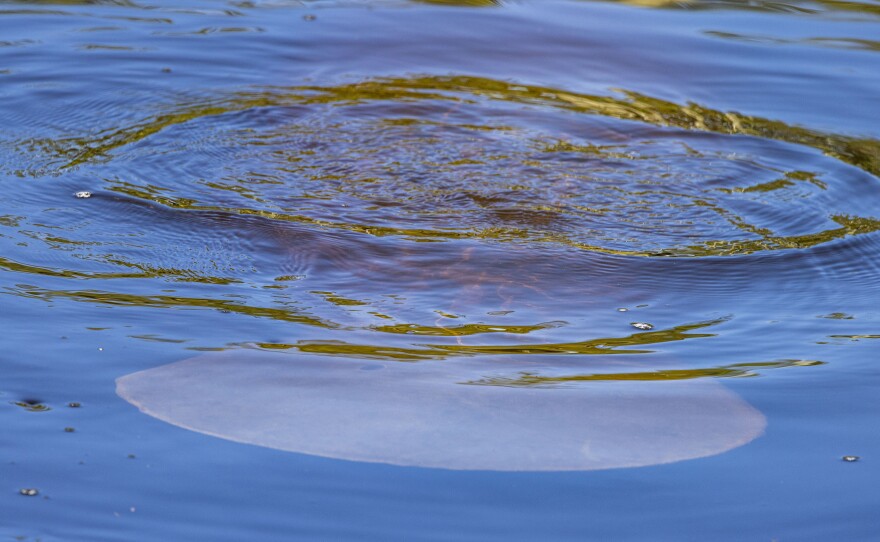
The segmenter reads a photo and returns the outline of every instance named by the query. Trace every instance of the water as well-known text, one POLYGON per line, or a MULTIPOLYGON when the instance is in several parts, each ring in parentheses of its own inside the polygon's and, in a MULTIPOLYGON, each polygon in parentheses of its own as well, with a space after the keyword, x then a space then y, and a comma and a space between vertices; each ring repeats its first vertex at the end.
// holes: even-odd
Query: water
POLYGON ((875 2, 199 2, 58 2, 0 2, 0 287, 2 292, 0 378, 0 537, 22 540, 463 539, 510 540, 868 540, 878 537, 877 347, 880 342, 880 124, 880 6, 875 2), (346 461, 247 445, 187 431, 143 414, 115 394, 116 378, 218 350, 272 351, 293 361, 304 354, 360 363, 452 364, 479 360, 479 385, 570 392, 602 384, 700 382, 724 385, 765 415, 764 436, 722 455, 642 468, 560 473, 461 471, 346 461))

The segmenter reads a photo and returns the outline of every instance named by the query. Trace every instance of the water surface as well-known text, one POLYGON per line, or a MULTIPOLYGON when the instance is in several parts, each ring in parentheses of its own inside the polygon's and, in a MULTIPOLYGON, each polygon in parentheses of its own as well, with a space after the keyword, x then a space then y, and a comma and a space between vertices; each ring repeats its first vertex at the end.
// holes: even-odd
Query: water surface
POLYGON ((878 533, 876 401, 880 287, 880 55, 880 7, 874 2, 570 2, 360 1, 135 3, 129 2, 0 2, 0 163, 0 285, 3 303, 0 366, 0 536, 19 540, 468 539, 868 540, 878 533), (401 364, 486 360, 479 385, 570 391, 588 386, 712 379, 762 412, 769 423, 762 438, 726 454, 661 466, 578 473, 466 472, 343 461, 248 446, 182 430, 142 414, 114 394, 114 379, 207 352, 240 349, 349 360, 401 364), (529 370, 500 370, 512 361, 529 370))

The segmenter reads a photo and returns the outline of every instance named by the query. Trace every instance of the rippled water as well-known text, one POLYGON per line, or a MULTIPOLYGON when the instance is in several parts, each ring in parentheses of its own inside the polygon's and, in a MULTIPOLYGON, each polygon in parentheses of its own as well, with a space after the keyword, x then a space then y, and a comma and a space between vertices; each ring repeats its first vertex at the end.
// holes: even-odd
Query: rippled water
MULTIPOLYGON (((20 540, 467 539, 870 540, 878 535, 877 415, 880 278, 880 5, 875 2, 641 1, 626 2, 360 1, 134 3, 133 2, 0 2, 0 285, 3 303, 0 366, 0 536, 20 540), (558 473, 459 471, 345 461, 240 444, 180 429, 139 412, 114 393, 116 378, 218 350, 270 352, 292 363, 301 356, 412 367, 467 367, 459 383, 566 396, 597 386, 660 385, 691 380, 725 386, 767 417, 763 437, 719 456, 635 469, 558 473)), ((259 387, 243 390, 269 412, 277 407, 259 387)))

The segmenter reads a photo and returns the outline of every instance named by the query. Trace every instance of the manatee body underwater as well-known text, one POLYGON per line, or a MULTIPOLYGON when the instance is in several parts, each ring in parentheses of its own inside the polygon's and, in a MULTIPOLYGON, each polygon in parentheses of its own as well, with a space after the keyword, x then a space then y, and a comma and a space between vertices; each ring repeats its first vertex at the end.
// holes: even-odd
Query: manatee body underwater
POLYGON ((847 263, 872 243, 880 223, 870 217, 879 197, 863 195, 876 178, 861 166, 856 141, 759 118, 675 104, 632 93, 619 97, 598 96, 474 77, 379 78, 335 87, 293 87, 230 95, 203 105, 181 105, 177 114, 156 118, 156 131, 171 123, 199 122, 229 136, 226 116, 247 124, 249 137, 226 147, 228 161, 187 147, 192 163, 225 177, 235 173, 236 156, 259 157, 264 171, 248 185, 245 201, 200 203, 201 194, 172 201, 117 186, 112 197, 92 198, 132 214, 174 218, 181 245, 168 268, 187 268, 191 247, 206 243, 213 249, 201 263, 224 276, 199 279, 265 293, 270 310, 213 302, 212 307, 295 323, 297 338, 283 353, 227 344, 225 350, 120 377, 117 393, 146 413, 179 426, 239 442, 334 458, 426 467, 514 471, 586 470, 653 465, 715 455, 751 441, 764 431, 765 417, 717 381, 719 376, 750 376, 744 367, 774 368, 818 364, 756 349, 748 339, 766 325, 835 301, 843 289, 865 287, 877 265, 855 268, 847 263), (633 322, 611 321, 617 307, 645 307, 664 322, 657 330, 625 335, 633 322), (718 336, 721 348, 687 349, 681 342, 718 336))

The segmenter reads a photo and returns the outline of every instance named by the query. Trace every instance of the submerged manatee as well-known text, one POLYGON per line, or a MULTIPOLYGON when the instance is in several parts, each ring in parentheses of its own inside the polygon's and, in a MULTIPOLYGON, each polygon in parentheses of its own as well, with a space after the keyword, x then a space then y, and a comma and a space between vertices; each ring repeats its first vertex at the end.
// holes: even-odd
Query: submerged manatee
POLYGON ((575 387, 534 387, 481 385, 487 376, 523 370, 523 363, 475 358, 409 363, 241 350, 207 354, 121 377, 117 381, 117 394, 150 415, 180 427, 231 440, 283 450, 341 459, 402 465, 467 470, 529 471, 589 470, 654 465, 718 454, 747 443, 764 432, 765 418, 756 410, 715 381, 704 379, 669 381, 598 381, 578 383, 575 387))

